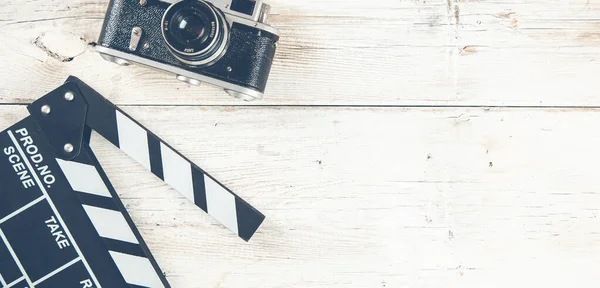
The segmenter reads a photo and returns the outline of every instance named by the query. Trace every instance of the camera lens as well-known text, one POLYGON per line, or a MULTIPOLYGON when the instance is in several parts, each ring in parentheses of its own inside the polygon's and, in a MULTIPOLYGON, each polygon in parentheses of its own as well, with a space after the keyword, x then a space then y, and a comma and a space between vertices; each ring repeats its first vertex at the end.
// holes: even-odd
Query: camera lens
POLYGON ((198 41, 205 40, 207 35, 206 30, 210 30, 208 19, 203 15, 199 15, 191 11, 186 11, 175 17, 174 16, 175 21, 172 21, 170 25, 170 30, 175 37, 178 42, 182 44, 187 44, 193 41, 198 41))
POLYGON ((162 26, 162 30, 163 36, 171 52, 179 61, 192 66, 204 66, 211 65, 222 57, 225 52, 228 43, 229 33, 229 27, 222 12, 211 4, 200 0, 184 0, 171 5, 166 11, 163 17, 162 26))

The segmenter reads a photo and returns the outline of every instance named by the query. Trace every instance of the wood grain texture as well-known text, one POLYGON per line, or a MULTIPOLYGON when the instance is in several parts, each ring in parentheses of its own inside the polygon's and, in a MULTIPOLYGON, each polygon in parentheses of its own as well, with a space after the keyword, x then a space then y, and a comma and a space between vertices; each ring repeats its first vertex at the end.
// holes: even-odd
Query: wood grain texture
MULTIPOLYGON (((594 168, 600 160, 600 131, 584 128, 600 120, 600 110, 480 109, 321 108, 294 108, 126 107, 126 111, 146 125, 267 215, 265 223, 249 243, 244 243, 101 138, 94 136, 93 146, 109 176, 174 287, 182 288, 211 287, 560 287, 571 285, 586 287, 600 280, 596 268, 600 263, 599 179, 594 168)), ((0 125, 4 127, 26 114, 22 107, 2 107, 0 125)))
POLYGON ((442 0, 376 0, 272 0, 272 24, 281 30, 281 40, 264 100, 248 103, 235 99, 212 87, 189 87, 160 72, 136 66, 120 67, 102 60, 93 50, 107 5, 107 0, 4 0, 0 7, 0 130, 26 116, 25 105, 60 85, 70 74, 81 78, 229 187, 268 217, 251 242, 244 243, 104 140, 94 135, 92 147, 174 288, 383 287, 593 287, 600 279, 596 269, 600 263, 600 198, 596 164, 600 162, 600 132, 592 127, 600 120, 599 80, 600 0, 514 0, 476 1, 442 0))
MULTIPOLYGON (((265 98, 251 105, 432 105, 531 106, 600 105, 595 93, 600 66, 596 64, 599 38, 600 1, 587 0, 567 1, 548 0, 540 1, 511 0, 489 1, 426 0, 414 1, 380 0, 375 1, 321 0, 272 0, 273 12, 270 23, 281 30, 281 40, 265 98)), ((107 4, 106 0, 9 1, 0 4, 0 61, 4 64, 0 71, 0 103, 27 103, 55 87, 70 74, 80 77, 118 104, 248 105, 211 87, 190 87, 174 80, 172 76, 140 67, 125 68, 103 61, 91 46, 97 39, 107 4)))

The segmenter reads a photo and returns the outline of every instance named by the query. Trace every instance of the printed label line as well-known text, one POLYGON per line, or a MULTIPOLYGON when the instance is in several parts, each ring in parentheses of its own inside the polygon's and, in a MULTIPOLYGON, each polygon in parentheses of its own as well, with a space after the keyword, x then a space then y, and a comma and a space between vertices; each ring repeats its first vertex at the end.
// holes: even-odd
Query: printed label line
POLYGON ((25 276, 21 276, 21 277, 11 283, 9 283, 6 287, 6 288, 10 288, 19 283, 25 279, 25 276))
POLYGON ((0 224, 1 224, 7 221, 13 217, 17 215, 31 207, 36 204, 45 199, 46 197, 47 196, 43 195, 28 204, 17 210, 5 217, 1 219, 0 220, 0 224))
POLYGON ((1 238, 8 249, 11 255, 12 256, 21 272, 24 276, 26 280, 30 287, 33 287, 31 280, 30 280, 17 256, 5 235, 3 231, 0 228, 0 238, 1 238))
POLYGON ((0 283, 2 286, 3 287, 9 286, 8 285, 1 274, 0 275, 0 283))
POLYGON ((81 259, 79 256, 71 261, 57 269, 43 277, 33 283, 33 286, 36 286, 42 282, 50 278, 60 272, 66 269, 76 263, 80 261, 81 259))
POLYGON ((81 259, 81 260, 92 279, 97 288, 102 288, 84 256, 83 255, 79 247, 75 241, 68 227, 62 218, 53 202, 45 188, 43 184, 40 180, 36 172, 33 168, 30 162, 19 143, 16 139, 12 131, 8 130, 8 134, 18 151, 24 162, 28 168, 34 179, 36 183, 44 195, 51 208, 55 214, 57 219, 63 228, 68 237, 73 245, 74 248, 81 259))

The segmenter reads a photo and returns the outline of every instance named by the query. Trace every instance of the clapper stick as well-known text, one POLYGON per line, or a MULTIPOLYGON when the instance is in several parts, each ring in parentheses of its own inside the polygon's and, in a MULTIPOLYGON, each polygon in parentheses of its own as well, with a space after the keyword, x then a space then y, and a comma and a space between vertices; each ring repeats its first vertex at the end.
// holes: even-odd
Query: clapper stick
POLYGON ((54 288, 59 287, 104 288, 171 288, 95 156, 89 145, 91 131, 96 131, 233 231, 248 242, 264 219, 263 215, 122 111, 75 77, 70 77, 65 84, 28 106, 31 115, 0 133, 0 262, 0 288, 54 288))
POLYGON ((31 104, 28 108, 31 114, 37 119, 45 132, 54 136, 49 138, 56 150, 55 152, 67 159, 77 154, 81 147, 88 146, 91 129, 95 131, 172 187, 247 242, 252 237, 265 218, 261 213, 196 165, 125 113, 80 80, 74 77, 69 77, 63 86, 31 104), (55 117, 41 113, 45 106, 54 111, 53 103, 66 111, 55 117), (73 153, 64 153, 65 143, 73 144, 73 153), (63 96, 72 93, 73 100, 67 102, 63 96), (65 127, 69 127, 69 131, 76 131, 76 133, 65 134, 65 127))

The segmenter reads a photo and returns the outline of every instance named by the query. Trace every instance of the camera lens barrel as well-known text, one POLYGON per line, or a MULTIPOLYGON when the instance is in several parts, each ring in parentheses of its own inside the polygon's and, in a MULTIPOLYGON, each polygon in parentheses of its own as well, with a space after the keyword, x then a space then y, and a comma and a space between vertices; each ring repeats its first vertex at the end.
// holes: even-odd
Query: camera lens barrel
POLYGON ((171 53, 180 61, 188 65, 195 66, 208 66, 219 60, 225 53, 229 40, 229 27, 224 15, 220 10, 209 3, 201 0, 184 0, 173 4, 165 11, 162 21, 162 35, 171 53))

